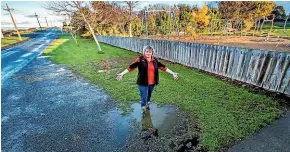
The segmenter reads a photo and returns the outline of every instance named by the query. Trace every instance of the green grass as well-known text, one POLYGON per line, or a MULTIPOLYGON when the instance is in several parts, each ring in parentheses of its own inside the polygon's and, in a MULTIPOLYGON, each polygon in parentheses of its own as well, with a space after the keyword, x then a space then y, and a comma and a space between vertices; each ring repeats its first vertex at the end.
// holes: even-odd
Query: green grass
MULTIPOLYGON (((284 30, 284 22, 274 22, 274 24, 272 30, 270 34, 272 36, 286 36, 290 37, 290 22, 287 22, 286 26, 285 27, 285 33, 284 30)), ((263 32, 259 32, 262 33, 268 33, 268 31, 269 31, 271 27, 271 23, 270 22, 266 22, 263 27, 263 32)))
MULTIPOLYGON (((9 45, 14 44, 18 42, 19 42, 19 40, 18 36, 11 36, 9 37, 5 37, 1 39, 1 47, 4 47, 9 45)), ((23 37, 22 35, 22 40, 25 40, 29 38, 27 37, 23 37)))
MULTIPOLYGON (((274 22, 273 29, 284 29, 284 26, 285 22, 274 22)), ((270 29, 271 25, 271 23, 269 22, 265 22, 263 28, 264 29, 270 29)), ((285 27, 286 29, 290 29, 290 22, 287 22, 285 27)))
MULTIPOLYGON (((205 147, 211 151, 215 151, 223 147, 229 146, 234 142, 250 135, 259 129, 272 122, 281 116, 283 112, 279 104, 272 99, 264 95, 251 93, 248 89, 239 87, 217 79, 213 77, 203 74, 196 70, 191 70, 186 67, 168 62, 163 61, 169 68, 176 72, 180 73, 180 79, 176 81, 173 80, 172 76, 160 70, 160 83, 153 94, 152 100, 159 104, 173 104, 179 106, 181 109, 186 111, 191 115, 192 119, 196 119, 200 131, 201 137, 200 146, 205 147)), ((73 71, 84 77, 94 84, 105 89, 120 107, 126 108, 133 102, 139 102, 139 92, 136 83, 137 69, 125 75, 122 81, 116 81, 116 74, 122 71, 132 63, 139 54, 129 51, 101 43, 101 46, 105 54, 98 54, 96 45, 94 41, 81 39, 77 40, 81 46, 77 47, 74 41, 68 36, 64 36, 59 39, 71 39, 63 43, 47 54, 52 56, 51 60, 57 63, 67 65, 73 71), (108 60, 111 67, 111 71, 107 73, 100 73, 97 71, 103 69, 104 65, 100 64, 100 60, 108 60)))

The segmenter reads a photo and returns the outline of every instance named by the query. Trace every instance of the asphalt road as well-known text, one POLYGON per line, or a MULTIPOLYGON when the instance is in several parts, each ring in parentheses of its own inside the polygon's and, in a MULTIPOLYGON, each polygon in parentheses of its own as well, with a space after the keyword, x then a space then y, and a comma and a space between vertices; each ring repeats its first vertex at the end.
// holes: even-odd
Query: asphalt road
POLYGON ((30 63, 16 74, 6 80, 2 86, 2 151, 18 151, 16 152, 27 151, 31 152, 50 151, 109 151, 117 149, 121 147, 120 145, 124 144, 126 136, 130 131, 130 120, 122 119, 120 112, 104 92, 104 91, 90 84, 81 78, 78 77, 64 67, 55 64, 43 58, 38 58, 30 63))
POLYGON ((40 55, 43 50, 50 45, 51 42, 56 38, 57 38, 57 29, 49 29, 51 30, 46 30, 32 34, 26 35, 32 38, 32 40, 30 41, 15 47, 7 49, 2 50, 1 53, 1 76, 2 83, 8 78, 28 64, 28 63, 34 59, 39 55, 40 55))
POLYGON ((285 116, 271 124, 271 125, 267 126, 254 134, 248 138, 238 143, 229 149, 228 148, 228 152, 290 152, 290 112, 287 112, 285 116))

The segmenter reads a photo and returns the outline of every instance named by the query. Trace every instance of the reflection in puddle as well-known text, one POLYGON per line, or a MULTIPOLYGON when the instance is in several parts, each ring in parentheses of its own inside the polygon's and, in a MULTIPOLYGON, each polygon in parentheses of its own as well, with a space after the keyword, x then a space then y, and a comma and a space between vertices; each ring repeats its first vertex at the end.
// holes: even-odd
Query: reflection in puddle
POLYGON ((151 119, 150 110, 146 110, 143 112, 142 121, 141 137, 141 138, 145 140, 145 141, 154 136, 158 137, 158 130, 154 127, 151 119))
POLYGON ((147 109, 143 112, 142 121, 142 131, 146 131, 150 129, 153 129, 154 127, 152 123, 150 112, 151 111, 147 109))
MULTIPOLYGON (((160 133, 163 133, 168 127, 172 127, 176 121, 177 117, 176 118, 177 109, 176 107, 171 105, 167 105, 160 107, 153 103, 151 103, 149 113, 145 113, 145 114, 150 115, 150 120, 152 121, 152 125, 160 131, 160 133)), ((139 103, 135 103, 130 106, 133 108, 133 112, 129 114, 129 115, 137 120, 137 122, 141 123, 142 121, 143 113, 141 107, 139 103)), ((141 128, 140 129, 141 131, 141 128)))

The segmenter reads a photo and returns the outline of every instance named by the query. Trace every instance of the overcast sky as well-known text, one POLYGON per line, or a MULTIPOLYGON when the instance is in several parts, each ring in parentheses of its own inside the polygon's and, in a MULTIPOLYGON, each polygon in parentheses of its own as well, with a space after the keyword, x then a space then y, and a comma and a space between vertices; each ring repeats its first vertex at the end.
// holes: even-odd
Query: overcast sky
MULTIPOLYGON (((3 8, 6 8, 6 3, 7 3, 9 7, 15 9, 12 12, 13 15, 18 27, 38 27, 38 23, 36 18, 35 16, 35 12, 39 15, 39 19, 41 26, 47 26, 45 19, 46 16, 49 26, 53 25, 56 26, 61 26, 65 18, 62 16, 50 15, 42 6, 46 4, 48 2, 44 1, 1 1, 1 27, 4 28, 9 27, 13 27, 13 25, 10 17, 8 12, 3 10, 3 8)), ((139 9, 149 5, 150 4, 155 4, 160 3, 172 5, 180 3, 201 6, 207 2, 203 1, 142 1, 139 5, 139 9)), ((280 5, 284 6, 286 12, 290 13, 290 1, 276 1, 276 5, 280 5)))

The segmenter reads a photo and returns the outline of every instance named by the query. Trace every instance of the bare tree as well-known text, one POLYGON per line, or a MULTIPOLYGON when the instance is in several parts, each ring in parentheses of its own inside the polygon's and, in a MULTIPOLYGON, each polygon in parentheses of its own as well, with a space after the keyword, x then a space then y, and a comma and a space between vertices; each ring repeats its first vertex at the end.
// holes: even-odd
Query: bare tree
POLYGON ((57 14, 65 13, 70 15, 77 14, 81 16, 81 17, 88 27, 96 43, 99 50, 99 51, 103 51, 102 50, 97 39, 95 35, 95 33, 88 19, 91 15, 95 14, 90 10, 89 4, 91 3, 87 3, 84 1, 51 1, 53 2, 49 2, 44 6, 43 6, 44 8, 57 14))
POLYGON ((94 9, 95 15, 94 22, 97 27, 95 27, 99 33, 100 33, 109 29, 111 29, 115 26, 121 25, 120 23, 124 22, 125 18, 125 16, 123 12, 123 9, 114 2, 92 1, 94 2, 91 2, 92 8, 94 9))
POLYGON ((132 36, 132 23, 134 15, 133 10, 135 8, 140 4, 139 1, 125 1, 121 3, 124 3, 126 6, 126 14, 128 14, 128 16, 127 20, 129 23, 129 33, 131 38, 132 36))

